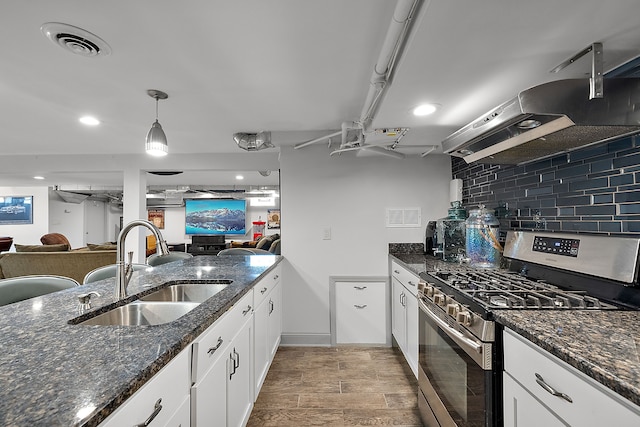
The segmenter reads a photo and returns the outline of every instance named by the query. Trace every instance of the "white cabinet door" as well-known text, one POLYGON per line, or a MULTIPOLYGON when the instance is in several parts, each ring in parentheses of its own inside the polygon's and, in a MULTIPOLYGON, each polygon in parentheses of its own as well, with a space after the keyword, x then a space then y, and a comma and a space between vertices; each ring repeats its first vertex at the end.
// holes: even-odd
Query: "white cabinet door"
POLYGON ((406 311, 405 302, 406 294, 404 286, 396 279, 392 277, 392 293, 393 297, 392 306, 392 332, 395 339, 403 353, 406 353, 407 346, 406 323, 406 311))
POLYGON ((240 427, 246 424, 253 406, 254 399, 253 364, 253 319, 249 317, 239 332, 234 338, 228 352, 227 365, 227 427, 240 427))
POLYGON ((273 290, 269 299, 270 308, 269 309, 269 347, 270 361, 272 361, 280 344, 282 332, 282 287, 279 283, 273 290))
POLYGON ((385 293, 385 282, 348 282, 336 281, 335 286, 336 298, 336 344, 385 344, 387 340, 387 323, 385 293))
POLYGON ((406 348, 405 357, 416 378, 418 377, 418 341, 419 337, 418 332, 419 315, 417 297, 411 293, 406 292, 405 302, 406 316, 406 348))
POLYGON ((504 403, 504 427, 566 427, 566 424, 561 421, 522 387, 517 382, 513 380, 509 374, 504 373, 503 377, 504 403))
POLYGON ((256 309, 254 313, 254 362, 255 388, 254 395, 257 399, 258 394, 266 376, 270 362, 269 328, 269 311, 271 306, 268 299, 262 302, 256 309))
POLYGON ((227 420, 226 416, 227 408, 227 350, 229 346, 218 349, 222 352, 215 355, 216 360, 211 363, 208 370, 202 376, 201 380, 191 388, 191 416, 192 422, 191 427, 207 427, 216 426, 223 427, 227 425, 227 420))

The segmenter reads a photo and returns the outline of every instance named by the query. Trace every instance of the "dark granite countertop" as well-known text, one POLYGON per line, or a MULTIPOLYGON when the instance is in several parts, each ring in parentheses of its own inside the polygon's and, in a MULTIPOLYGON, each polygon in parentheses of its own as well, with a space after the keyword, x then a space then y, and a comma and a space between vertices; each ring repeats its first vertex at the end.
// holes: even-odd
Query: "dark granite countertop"
POLYGON ((135 272, 129 286, 129 294, 134 295, 174 280, 230 279, 234 281, 222 291, 176 321, 164 325, 146 326, 93 326, 68 324, 68 321, 79 316, 77 295, 91 291, 97 291, 101 296, 92 298, 93 311, 114 303, 114 278, 9 305, 0 308, 0 426, 96 426, 103 420, 218 318, 272 268, 282 260, 280 256, 261 255, 224 257, 200 256, 151 268, 146 271, 135 272))
MULTIPOLYGON (((514 331, 637 405, 640 405, 640 311, 595 311, 575 310, 567 311, 505 310, 493 313, 498 322, 514 331)), ((431 256, 413 253, 390 253, 391 257, 416 274, 437 269, 456 269, 461 267, 457 264, 446 263, 431 256)))

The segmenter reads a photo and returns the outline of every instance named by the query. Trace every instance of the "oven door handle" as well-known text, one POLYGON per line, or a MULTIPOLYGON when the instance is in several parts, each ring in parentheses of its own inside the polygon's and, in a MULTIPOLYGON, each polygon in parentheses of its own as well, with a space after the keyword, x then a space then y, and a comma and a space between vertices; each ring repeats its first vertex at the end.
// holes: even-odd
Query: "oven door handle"
POLYGON ((472 350, 481 355, 483 347, 482 344, 475 341, 467 337, 460 332, 454 329, 447 323, 431 312, 427 306, 420 300, 420 306, 427 316, 436 323, 443 332, 444 332, 459 345, 464 349, 472 350))

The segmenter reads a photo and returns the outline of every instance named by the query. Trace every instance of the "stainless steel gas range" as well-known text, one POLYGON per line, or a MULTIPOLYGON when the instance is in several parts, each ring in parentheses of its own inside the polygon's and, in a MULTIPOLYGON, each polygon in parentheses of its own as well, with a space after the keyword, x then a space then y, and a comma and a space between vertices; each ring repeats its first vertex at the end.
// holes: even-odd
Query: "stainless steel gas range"
POLYGON ((455 264, 450 269, 422 273, 418 296, 419 304, 419 406, 423 422, 427 426, 485 427, 502 425, 502 347, 500 325, 494 322, 492 314, 498 310, 603 310, 638 309, 640 305, 640 288, 638 284, 638 256, 640 248, 640 238, 603 236, 540 232, 509 232, 504 247, 506 269, 496 270, 471 269, 455 264))

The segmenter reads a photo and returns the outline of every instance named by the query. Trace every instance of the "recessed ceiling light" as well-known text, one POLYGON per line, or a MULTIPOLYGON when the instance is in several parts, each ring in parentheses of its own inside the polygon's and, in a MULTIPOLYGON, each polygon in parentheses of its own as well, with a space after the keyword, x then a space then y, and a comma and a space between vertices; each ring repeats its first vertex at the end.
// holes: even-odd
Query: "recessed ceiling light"
POLYGON ((79 119, 79 121, 82 123, 89 126, 96 126, 100 124, 100 121, 94 117, 90 116, 84 116, 79 119))
POLYGON ((242 180, 245 178, 241 175, 236 175, 236 179, 238 180, 242 180))
POLYGON ((424 116, 432 114, 436 111, 438 106, 435 104, 421 104, 413 109, 413 114, 416 116, 424 116))
POLYGON ((34 176, 33 179, 39 180, 43 180, 46 179, 42 176, 34 176))

